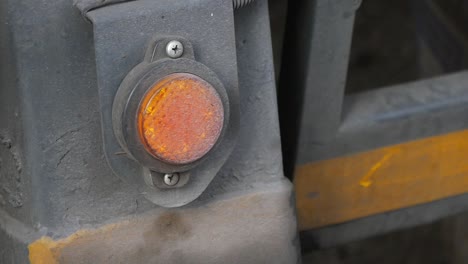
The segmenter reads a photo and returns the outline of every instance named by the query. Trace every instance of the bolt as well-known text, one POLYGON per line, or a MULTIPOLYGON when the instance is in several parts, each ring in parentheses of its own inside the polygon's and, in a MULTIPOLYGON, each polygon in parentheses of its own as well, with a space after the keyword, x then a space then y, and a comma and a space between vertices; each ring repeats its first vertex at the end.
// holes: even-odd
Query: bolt
POLYGON ((179 181, 179 174, 177 173, 169 173, 164 175, 164 183, 169 186, 173 186, 177 184, 179 181))
POLYGON ((184 51, 184 49, 183 45, 180 41, 174 40, 173 40, 169 42, 168 43, 166 47, 166 53, 169 57, 173 58, 177 58, 181 57, 184 51))

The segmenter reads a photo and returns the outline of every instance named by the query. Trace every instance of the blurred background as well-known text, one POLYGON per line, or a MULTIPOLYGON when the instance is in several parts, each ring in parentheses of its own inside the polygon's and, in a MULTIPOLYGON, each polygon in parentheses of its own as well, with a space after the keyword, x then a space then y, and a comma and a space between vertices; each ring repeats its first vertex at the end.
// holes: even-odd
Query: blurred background
MULTIPOLYGON (((363 0, 356 15, 346 89, 347 94, 423 79, 462 70, 467 68, 468 34, 468 0, 363 0)), ((468 263, 468 219, 468 213, 439 220, 433 223, 370 238, 331 248, 310 250, 303 252, 303 263, 326 264, 409 263, 407 264, 426 263, 440 264, 449 263, 468 263)), ((270 4, 276 65, 280 59, 282 27, 285 16, 284 2, 272 0, 270 4)))

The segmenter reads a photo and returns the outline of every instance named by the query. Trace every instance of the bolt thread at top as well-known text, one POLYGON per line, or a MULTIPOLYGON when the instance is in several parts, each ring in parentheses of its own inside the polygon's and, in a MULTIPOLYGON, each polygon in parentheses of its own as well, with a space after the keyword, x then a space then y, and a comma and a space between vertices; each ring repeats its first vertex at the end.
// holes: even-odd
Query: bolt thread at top
POLYGON ((249 4, 255 0, 233 0, 233 5, 235 9, 243 7, 249 4))

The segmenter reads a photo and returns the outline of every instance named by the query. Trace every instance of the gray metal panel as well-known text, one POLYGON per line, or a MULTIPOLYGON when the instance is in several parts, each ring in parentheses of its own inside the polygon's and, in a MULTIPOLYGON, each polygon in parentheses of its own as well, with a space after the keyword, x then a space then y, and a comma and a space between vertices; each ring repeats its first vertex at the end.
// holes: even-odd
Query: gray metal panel
POLYGON ((468 128, 468 71, 457 73, 435 78, 389 87, 348 96, 345 101, 343 113, 343 122, 335 138, 327 144, 317 144, 301 150, 298 155, 298 165, 313 161, 327 159, 417 139, 468 128))
POLYGON ((280 117, 285 157, 286 174, 291 174, 294 161, 297 151, 303 152, 317 144, 323 144, 333 139, 341 121, 341 114, 352 35, 355 13, 361 1, 357 0, 341 0, 335 1, 323 0, 289 1, 287 28, 283 50, 283 59, 280 80, 279 98, 280 106, 280 117))
POLYGON ((231 190, 235 188, 247 188, 256 182, 270 182, 283 178, 283 170, 276 93, 276 89, 270 31, 270 25, 268 17, 268 0, 257 0, 250 5, 235 11, 235 19, 236 41, 239 79, 240 109, 241 116, 238 142, 233 152, 223 168, 211 184, 209 188, 213 190, 231 190), (256 176, 260 171, 265 172, 262 177, 256 176))
POLYGON ((87 12, 91 10, 92 10, 105 6, 119 3, 128 1, 130 0, 73 0, 73 5, 77 7, 82 13, 83 16, 86 17, 87 12))
POLYGON ((306 149, 315 144, 329 141, 337 130, 341 121, 341 112, 345 86, 354 21, 355 12, 360 5, 360 1, 341 0, 337 1, 319 0, 310 2, 314 3, 312 16, 305 22, 312 26, 311 30, 307 32, 308 36, 304 39, 310 49, 308 54, 304 54, 302 58, 308 61, 301 63, 305 68, 304 83, 305 91, 302 99, 303 105, 301 120, 301 128, 299 132, 299 149, 306 149))
POLYGON ((8 23, 11 18, 10 10, 8 5, 0 3, 0 87, 8 87, 11 89, 0 89, 0 191, 0 206, 14 216, 27 219, 30 215, 30 193, 28 193, 30 186, 30 182, 23 169, 24 164, 23 145, 22 129, 21 118, 22 114, 19 97, 21 92, 16 89, 12 89, 18 77, 16 73, 16 52, 11 44, 13 41, 13 33, 8 23))
POLYGON ((0 243, 2 247, 0 249, 0 263, 25 263, 29 263, 28 256, 28 251, 25 243, 17 240, 8 235, 4 230, 0 228, 0 243), (4 242, 8 241, 8 243, 4 242))
POLYGON ((41 228, 34 229, 18 220, 15 217, 11 216, 0 208, 0 263, 29 263, 28 258, 28 244, 44 235, 45 235, 45 230, 37 230, 41 228))
MULTIPOLYGON (((2 89, 23 91, 21 98, 24 116, 20 121, 25 124, 24 133, 29 163, 25 173, 30 173, 33 180, 34 220, 50 227, 64 225, 72 229, 82 224, 93 224, 119 216, 145 211, 153 206, 138 194, 135 188, 122 182, 111 173, 102 152, 102 142, 97 94, 92 32, 92 25, 83 20, 78 11, 66 1, 41 4, 31 0, 9 2, 12 12, 9 24, 15 35, 11 44, 15 51, 20 79, 18 83, 10 83, 2 89), (32 19, 25 21, 24 16, 32 19)), ((236 28, 238 52, 240 85, 242 106, 242 128, 236 149, 215 183, 208 190, 207 196, 245 188, 253 188, 252 183, 282 179, 281 157, 275 95, 275 87, 268 19, 268 9, 266 1, 259 1, 236 12, 236 28)), ((136 63, 139 58, 128 58, 136 63)), ((211 65, 216 69, 224 65, 211 65)))
MULTIPOLYGON (((161 0, 157 2, 150 0, 138 0, 109 6, 91 11, 87 15, 93 23, 95 52, 102 128, 106 158, 115 174, 130 184, 135 184, 145 197, 156 204, 171 207, 184 205, 196 199, 206 188, 227 159, 235 144, 239 124, 239 97, 233 7, 230 1, 207 0, 202 3, 168 0, 161 0), (180 36, 191 43, 196 61, 201 63, 216 75, 215 80, 219 78, 229 98, 224 104, 229 106, 229 118, 224 121, 228 125, 224 129, 223 137, 198 165, 189 169, 190 179, 184 186, 162 189, 149 186, 144 182, 144 174, 150 173, 144 167, 151 165, 152 157, 143 165, 125 155, 120 155, 123 151, 115 136, 112 117, 112 107, 116 93, 124 78, 138 63, 142 62, 145 53, 153 37, 180 36)), ((193 69, 183 69, 190 64, 186 62, 179 67, 181 71, 190 73, 193 69)), ((206 79, 212 73, 201 76, 214 85, 213 81, 206 79)), ((168 64, 178 64, 180 60, 171 60, 168 64)), ((180 168, 181 172, 185 172, 187 168, 180 168)), ((172 72, 178 68, 173 66, 172 72)), ((143 161, 140 155, 139 162, 143 161)), ((170 66, 165 66, 168 71, 170 66)))
POLYGON ((12 45, 16 60, 18 80, 1 88, 9 91, 18 90, 19 94, 21 119, 17 120, 23 127, 24 146, 22 150, 25 154, 24 175, 31 181, 30 196, 30 217, 21 219, 52 228, 74 229, 83 224, 97 223, 118 216, 146 210, 152 206, 139 196, 135 189, 122 183, 113 176, 104 159, 102 151, 102 138, 100 132, 92 33, 92 27, 68 1, 24 1, 1 2, 10 9, 9 27, 12 33, 12 45))
MULTIPOLYGON (((118 222, 124 217, 138 220, 147 212, 159 216, 166 210, 152 204, 139 194, 135 188, 124 183, 113 175, 103 155, 92 30, 92 25, 84 20, 69 0, 51 1, 18 0, 0 2, 0 10, 8 10, 7 29, 13 33, 7 45, 12 51, 15 70, 11 72, 1 68, 2 76, 17 76, 1 81, 0 91, 14 94, 14 90, 18 91, 19 118, 8 117, 22 128, 23 143, 16 145, 24 156, 23 176, 31 181, 30 198, 25 195, 25 214, 14 215, 16 219, 32 230, 39 230, 38 234, 61 238, 83 228, 96 228, 110 222, 118 222)), ((256 257, 259 263, 272 263, 281 258, 285 264, 297 262, 300 257, 297 253, 298 246, 291 184, 284 179, 282 171, 274 77, 269 29, 267 0, 260 0, 235 12, 235 17, 241 103, 241 116, 242 124, 238 144, 228 161, 202 196, 188 207, 182 208, 216 215, 221 218, 229 214, 231 206, 222 206, 226 200, 245 197, 249 201, 258 201, 255 194, 263 194, 275 198, 275 202, 244 202, 242 213, 256 217, 261 220, 251 221, 252 228, 247 229, 237 225, 236 217, 230 217, 228 222, 220 223, 219 230, 229 230, 236 233, 239 243, 249 238, 249 248, 240 246, 236 252, 223 251, 226 255, 218 255, 221 260, 235 254, 234 263, 242 263, 243 249, 249 258, 256 257), (218 203, 222 204, 215 210, 208 209, 207 204, 218 203), (254 245, 263 245, 261 252, 253 250, 254 245), (263 219, 262 213, 270 211, 274 213, 263 219), (269 254, 273 251, 278 252, 276 256, 269 254), (261 222, 261 228, 256 228, 261 222)), ((7 260, 19 257, 18 263, 26 263, 25 246, 31 241, 14 232, 0 237, 0 249, 7 249, 2 257, 7 260), (19 245, 10 247, 13 241, 20 241, 19 245)), ((197 243, 200 256, 207 253, 202 238, 197 243)), ((198 228, 193 231, 209 241, 210 233, 198 228)), ((2 230, 14 230, 11 225, 1 225, 2 230)), ((0 216, 8 216, 3 204, 0 216)), ((142 249, 144 245, 135 244, 135 251, 142 249)))

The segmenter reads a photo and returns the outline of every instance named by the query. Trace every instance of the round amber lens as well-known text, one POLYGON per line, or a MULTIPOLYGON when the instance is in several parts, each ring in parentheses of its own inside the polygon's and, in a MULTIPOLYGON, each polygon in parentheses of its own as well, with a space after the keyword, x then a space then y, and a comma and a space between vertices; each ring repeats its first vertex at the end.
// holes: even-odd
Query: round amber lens
POLYGON ((138 124, 140 137, 148 152, 162 161, 174 164, 186 164, 197 160, 204 156, 216 143, 222 131, 224 116, 224 112, 222 102, 216 90, 207 82, 195 75, 184 73, 175 73, 167 76, 151 87, 142 100, 139 111, 138 124))

